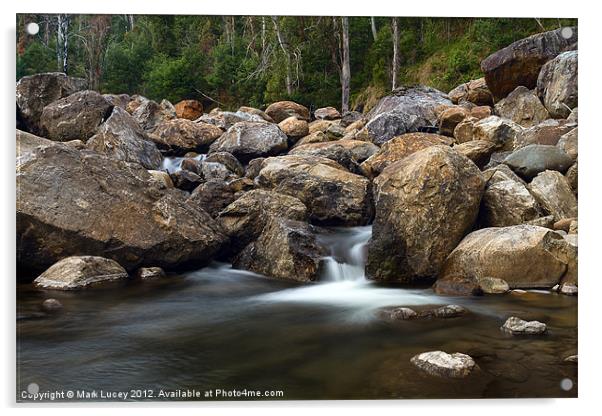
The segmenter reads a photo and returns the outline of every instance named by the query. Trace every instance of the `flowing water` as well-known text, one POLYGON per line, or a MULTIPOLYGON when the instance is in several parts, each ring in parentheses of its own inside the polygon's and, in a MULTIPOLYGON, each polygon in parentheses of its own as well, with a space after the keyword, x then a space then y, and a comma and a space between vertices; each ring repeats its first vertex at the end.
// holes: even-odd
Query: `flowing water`
MULTIPOLYGON (((320 284, 305 285, 273 280, 249 272, 234 270, 227 264, 215 264, 197 271, 175 276, 161 282, 128 282, 115 287, 103 287, 75 292, 40 291, 27 284, 18 287, 17 397, 33 382, 40 386, 40 390, 91 390, 126 391, 141 389, 157 401, 157 391, 181 389, 282 391, 278 399, 350 399, 516 397, 577 397, 577 366, 562 359, 577 352, 577 299, 544 291, 481 297, 449 297, 435 295, 430 288, 408 288, 380 285, 364 279, 365 245, 370 236, 370 226, 325 231, 318 239, 331 250, 320 284), (476 374, 461 380, 440 379, 421 373, 409 361, 417 353, 433 350, 469 353, 481 368, 476 374), (448 319, 421 319, 391 323, 380 321, 374 314, 379 307, 401 305, 418 310, 451 303, 462 305, 470 311, 466 316, 448 319), (498 329, 511 314, 548 323, 549 334, 526 338, 507 336, 498 329), (46 316, 40 312, 40 303, 49 296, 59 299, 65 307, 61 313, 46 316), (573 383, 567 392, 567 379, 573 383)), ((249 397, 229 397, 243 401, 249 397)))
POLYGON ((188 157, 165 157, 162 163, 161 170, 164 170, 171 174, 181 170, 181 165, 183 160, 188 158, 196 160, 201 161, 206 158, 206 154, 200 154, 192 158, 188 157))

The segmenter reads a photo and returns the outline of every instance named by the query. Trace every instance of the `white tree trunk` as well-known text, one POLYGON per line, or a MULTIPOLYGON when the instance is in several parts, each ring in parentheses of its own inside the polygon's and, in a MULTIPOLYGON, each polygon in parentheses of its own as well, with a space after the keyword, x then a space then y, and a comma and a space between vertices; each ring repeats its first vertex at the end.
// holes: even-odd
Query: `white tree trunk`
POLYGON ((286 62, 286 89, 289 96, 293 93, 292 79, 291 60, 290 52, 288 49, 288 44, 284 35, 281 31, 278 23, 278 19, 276 16, 272 16, 272 20, 274 25, 278 41, 280 46, 284 53, 286 62))
POLYGON ((68 34, 70 19, 69 15, 63 14, 57 14, 57 65, 60 72, 68 73, 68 34))
POLYGON ((377 40, 377 30, 376 26, 375 17, 371 17, 371 28, 374 42, 375 41, 377 40))
POLYGON ((350 88, 350 76, 351 78, 350 69, 349 42, 349 24, 348 17, 341 17, 342 29, 342 66, 341 77, 342 99, 341 110, 344 112, 349 110, 350 88))
POLYGON ((392 90, 396 89, 398 85, 399 56, 399 29, 398 20, 396 17, 392 17, 393 39, 393 51, 392 74, 392 90))

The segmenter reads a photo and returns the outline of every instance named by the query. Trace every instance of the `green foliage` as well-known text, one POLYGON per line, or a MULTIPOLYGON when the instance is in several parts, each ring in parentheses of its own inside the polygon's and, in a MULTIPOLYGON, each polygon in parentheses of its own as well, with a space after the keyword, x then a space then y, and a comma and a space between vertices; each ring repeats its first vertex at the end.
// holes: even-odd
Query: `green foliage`
POLYGON ((56 70, 57 64, 54 51, 40 42, 31 42, 25 49, 24 53, 20 57, 17 53, 16 62, 16 70, 17 80, 23 76, 38 73, 54 71, 56 70))

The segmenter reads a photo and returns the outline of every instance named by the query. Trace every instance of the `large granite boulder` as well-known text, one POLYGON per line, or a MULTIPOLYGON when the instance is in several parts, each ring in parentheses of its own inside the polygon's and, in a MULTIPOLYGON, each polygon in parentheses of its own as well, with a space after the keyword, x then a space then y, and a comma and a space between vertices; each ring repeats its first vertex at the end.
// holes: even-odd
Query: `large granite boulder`
POLYGON ((520 135, 523 129, 521 126, 508 119, 501 118, 497 116, 492 116, 476 121, 472 127, 472 140, 485 140, 493 143, 496 145, 496 149, 504 151, 510 151, 514 149, 516 140, 520 135))
POLYGON ((378 114, 368 122, 359 134, 364 133, 370 141, 377 145, 382 145, 394 137, 407 133, 413 132, 417 132, 425 128, 434 126, 436 122, 434 123, 419 115, 407 113, 403 111, 395 110, 390 111, 378 114))
POLYGON ((552 117, 557 118, 566 118, 571 114, 571 110, 577 107, 578 101, 578 51, 563 52, 545 64, 540 71, 537 83, 537 92, 543 103, 552 117))
POLYGON ((371 220, 372 212, 370 182, 364 177, 351 173, 339 164, 327 158, 316 156, 307 156, 288 155, 268 158, 263 161, 261 170, 255 180, 261 187, 272 189, 277 192, 293 196, 301 200, 308 208, 310 220, 316 223, 330 225, 361 225, 366 224, 371 220))
POLYGON ((113 260, 96 256, 72 256, 63 259, 54 264, 33 281, 35 285, 44 289, 69 290, 78 289, 94 285, 128 278, 128 273, 121 265, 113 260))
POLYGON ((380 150, 361 164, 362 171, 367 177, 372 178, 377 176, 388 166, 416 152, 435 145, 450 145, 454 142, 450 138, 432 133, 408 133, 394 138, 381 146, 380 150))
POLYGON ((300 104, 296 103, 292 101, 279 101, 272 104, 266 108, 265 112, 275 123, 279 123, 289 117, 295 117, 300 120, 310 121, 310 114, 308 109, 304 106, 300 104))
POLYGON ((214 109, 208 114, 204 114, 195 121, 208 123, 216 126, 223 130, 227 130, 235 124, 241 122, 264 122, 266 121, 261 115, 248 112, 238 111, 236 112, 222 111, 218 109, 214 109))
POLYGON ((196 122, 186 119, 171 119, 159 123, 153 132, 151 137, 160 149, 168 154, 179 155, 183 155, 189 152, 206 152, 211 144, 217 140, 222 135, 223 131, 219 128, 213 125, 202 122, 196 122))
POLYGON ((546 170, 554 170, 564 173, 573 163, 572 159, 557 146, 543 145, 534 145, 526 146, 515 151, 505 158, 504 164, 508 165, 511 169, 522 177, 529 180, 546 170))
POLYGON ((327 120, 334 120, 341 119, 341 115, 337 109, 333 107, 325 107, 321 108, 315 109, 314 116, 316 119, 327 120))
POLYGON ((567 270, 567 263, 561 254, 566 244, 561 235, 549 229, 537 226, 524 224, 507 227, 501 227, 487 228, 475 231, 466 236, 447 258, 435 286, 435 292, 444 293, 457 281, 468 280, 478 284, 479 280, 485 278, 495 278, 505 280, 511 289, 518 288, 550 288, 559 283, 567 270))
POLYGON ((145 265, 173 268, 203 264, 209 261, 226 239, 219 226, 207 213, 185 204, 185 196, 178 190, 159 187, 148 171, 140 165, 116 160, 87 150, 79 151, 63 144, 58 143, 52 146, 40 146, 17 158, 17 262, 20 267, 34 271, 43 270, 64 257, 76 255, 92 255, 105 257, 115 260, 128 270, 145 265))
POLYGON ((168 120, 172 120, 177 117, 175 108, 168 101, 163 100, 160 104, 143 96, 138 95, 134 95, 125 109, 132 115, 145 131, 150 132, 154 131, 158 125, 168 120))
POLYGON ((561 136, 556 144, 560 149, 564 152, 574 161, 576 161, 578 156, 578 126, 561 136))
POLYGON ((40 124, 45 136, 52 140, 64 142, 72 140, 80 140, 85 141, 95 134, 98 128, 111 114, 113 107, 102 95, 94 91, 88 90, 84 90, 72 94, 59 100, 55 101, 44 108, 40 117, 40 124))
POLYGON ((567 218, 572 218, 577 217, 578 211, 577 201, 569 182, 561 173, 556 171, 546 170, 535 177, 528 186, 529 190, 538 201, 546 213, 553 215, 556 221, 567 218))
POLYGON ((553 145, 557 145, 561 137, 575 127, 575 125, 564 120, 548 119, 530 128, 523 129, 521 133, 515 138, 515 149, 526 146, 530 144, 553 145))
POLYGON ((537 125, 543 121, 550 118, 550 115, 537 96, 534 92, 523 86, 519 86, 514 90, 505 98, 496 103, 494 108, 497 115, 503 118, 509 119, 521 126, 527 128, 537 125))
POLYGON ((280 218, 271 218, 265 226, 260 237, 255 241, 249 244, 233 261, 233 267, 247 270, 277 279, 290 280, 302 282, 312 282, 319 278, 321 259, 326 255, 326 251, 318 244, 310 225, 304 222, 280 218))
POLYGON ((252 159, 259 157, 273 156, 283 152, 288 149, 288 141, 287 137, 277 125, 264 122, 238 122, 231 127, 218 139, 209 148, 210 153, 223 151, 233 154, 241 163, 246 163, 252 159))
MULTIPOLYGON (((451 106, 452 103, 446 94, 436 89, 426 86, 419 85, 400 87, 394 90, 388 95, 380 99, 374 107, 369 112, 367 116, 371 120, 378 115, 388 112, 394 111, 413 116, 418 118, 427 120, 428 125, 432 126, 436 125, 437 119, 436 108, 442 105, 451 106)), ((402 134, 406 132, 400 132, 394 135, 402 134)))
POLYGON ((182 118, 190 120, 195 120, 199 118, 203 113, 203 105, 199 101, 191 99, 183 100, 175 104, 174 108, 175 108, 177 118, 182 118))
POLYGON ((43 134, 40 124, 40 118, 44 107, 49 104, 79 91, 86 89, 87 85, 87 81, 82 78, 70 77, 63 73, 42 73, 23 77, 16 83, 16 97, 17 117, 21 127, 34 134, 43 134))
POLYGON ((535 88, 541 68, 547 62, 563 52, 576 49, 578 37, 577 27, 567 27, 537 34, 515 42, 508 46, 492 54, 481 62, 481 68, 485 76, 486 83, 496 100, 504 98, 517 87, 521 85, 531 89, 535 88))
POLYGON ((413 154, 387 167, 375 181, 375 194, 376 216, 374 221, 372 237, 368 246, 368 258, 366 266, 366 274, 370 279, 403 282, 428 281, 436 276, 448 255, 471 228, 476 219, 484 186, 483 176, 474 163, 447 146, 432 146, 413 154))
POLYGON ((157 169, 161 166, 162 160, 162 156, 154 143, 150 141, 145 133, 131 115, 120 107, 114 107, 110 117, 98 128, 97 133, 88 140, 86 144, 87 148, 119 160, 130 162, 138 163, 148 169, 157 169))
POLYGON ((484 140, 474 140, 466 142, 453 146, 453 149, 465 156, 475 163, 479 168, 483 168, 490 160, 491 155, 495 149, 495 144, 484 140))
POLYGON ((454 104, 459 104, 466 101, 474 104, 478 106, 493 106, 493 97, 486 83, 485 78, 479 78, 460 85, 448 93, 449 97, 454 104))

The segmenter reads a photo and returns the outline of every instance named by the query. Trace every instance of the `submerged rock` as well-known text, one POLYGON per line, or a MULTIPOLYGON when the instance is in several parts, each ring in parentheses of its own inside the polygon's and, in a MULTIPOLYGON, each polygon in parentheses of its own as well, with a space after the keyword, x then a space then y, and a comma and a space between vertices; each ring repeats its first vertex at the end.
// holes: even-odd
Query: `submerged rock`
POLYGON ((419 354, 411 358, 411 363, 428 374, 439 377, 458 378, 464 378, 470 375, 478 367, 472 358, 468 355, 458 352, 451 354, 441 351, 432 351, 419 354))
POLYGON ((56 299, 52 298, 51 298, 44 300, 42 304, 42 309, 47 312, 55 312, 60 310, 64 308, 61 302, 56 299))
POLYGON ((115 261, 101 257, 93 256, 71 256, 63 259, 56 263, 34 280, 34 285, 47 289, 51 289, 66 290, 79 289, 90 285, 128 278, 128 274, 124 268, 115 261))
POLYGON ((158 267, 144 267, 137 270, 136 274, 136 278, 144 280, 149 280, 165 278, 166 274, 162 268, 158 267))
POLYGON ((414 319, 418 317, 418 313, 411 308, 403 307, 395 307, 391 308, 384 308, 377 311, 376 315, 381 319, 393 321, 406 320, 414 319))
POLYGON ((503 331, 513 335, 537 335, 545 333, 547 330, 546 324, 542 323, 538 321, 526 321, 521 319, 517 317, 509 317, 500 329, 503 331))

